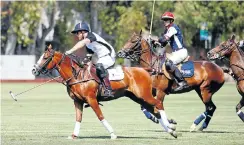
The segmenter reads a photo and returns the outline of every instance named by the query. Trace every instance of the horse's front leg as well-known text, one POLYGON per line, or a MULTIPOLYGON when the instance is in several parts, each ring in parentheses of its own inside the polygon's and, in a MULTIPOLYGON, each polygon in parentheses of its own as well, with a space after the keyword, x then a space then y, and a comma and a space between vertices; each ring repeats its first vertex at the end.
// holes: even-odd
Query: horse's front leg
MULTIPOLYGON (((152 114, 151 114, 149 110, 145 109, 142 105, 141 108, 141 109, 144 114, 147 118, 151 120, 155 123, 159 123, 158 119, 152 114)), ((164 98, 166 94, 161 90, 158 89, 156 92, 157 100, 162 101, 162 106, 163 104, 164 98)), ((168 119, 169 123, 172 124, 177 124, 177 122, 173 119, 168 119)))
POLYGON ((69 138, 76 139, 78 137, 80 130, 81 120, 82 122, 83 107, 84 102, 82 102, 74 100, 74 103, 76 115, 76 120, 74 130, 71 137, 69 138))
POLYGON ((94 111, 96 114, 98 118, 103 125, 110 134, 111 138, 111 139, 115 139, 118 137, 114 134, 114 130, 113 129, 104 117, 98 103, 96 98, 88 97, 88 103, 94 111))
MULTIPOLYGON (((163 106, 164 106, 163 101, 164 103, 164 97, 165 99, 166 93, 161 89, 157 89, 156 98, 157 100, 161 101, 162 105, 163 106)), ((172 118, 170 119, 168 118, 169 123, 172 124, 177 124, 177 122, 173 119, 172 118)))

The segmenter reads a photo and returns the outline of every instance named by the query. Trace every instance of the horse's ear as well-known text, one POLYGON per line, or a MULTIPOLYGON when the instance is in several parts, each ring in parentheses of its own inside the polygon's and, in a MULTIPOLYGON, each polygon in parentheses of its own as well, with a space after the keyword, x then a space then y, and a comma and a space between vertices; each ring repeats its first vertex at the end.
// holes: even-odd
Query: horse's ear
POLYGON ((52 49, 52 45, 50 43, 47 47, 46 45, 45 51, 50 50, 52 49))
POLYGON ((240 44, 240 42, 237 42, 237 46, 241 45, 240 44))
POLYGON ((141 28, 139 35, 141 36, 142 34, 142 30, 141 28))
POLYGON ((235 36, 234 33, 231 37, 231 40, 234 41, 235 40, 235 36))
POLYGON ((48 47, 49 50, 52 49, 52 45, 50 43, 48 47))

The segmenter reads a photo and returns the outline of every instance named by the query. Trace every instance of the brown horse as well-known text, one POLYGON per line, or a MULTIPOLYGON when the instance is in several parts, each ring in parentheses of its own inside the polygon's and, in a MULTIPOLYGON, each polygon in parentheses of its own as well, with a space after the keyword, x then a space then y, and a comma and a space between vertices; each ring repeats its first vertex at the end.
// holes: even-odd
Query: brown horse
POLYGON ((237 104, 236 109, 237 114, 244 123, 244 114, 241 110, 241 109, 244 105, 244 53, 238 46, 239 44, 235 42, 235 35, 233 35, 230 39, 224 42, 223 42, 218 46, 214 48, 207 53, 207 57, 212 60, 219 59, 228 59, 229 61, 229 65, 233 73, 234 78, 237 82, 237 89, 239 93, 242 97, 239 103, 237 104))
MULTIPOLYGON (((33 74, 38 75, 54 69, 56 69, 59 73, 63 79, 67 87, 70 97, 74 100, 74 104, 76 112, 76 122, 74 132, 71 138, 75 138, 79 135, 80 124, 82 119, 83 107, 83 103, 88 103, 91 107, 105 128, 107 129, 111 136, 111 139, 115 139, 117 137, 114 133, 113 129, 105 119, 101 110, 98 103, 100 101, 107 101, 112 98, 105 99, 100 96, 99 89, 100 83, 96 76, 95 67, 91 62, 85 64, 82 68, 72 59, 68 56, 53 50, 50 45, 48 48, 40 58, 35 66, 33 70, 33 74)), ((156 99, 152 96, 152 82, 150 76, 147 71, 141 68, 131 67, 123 67, 122 69, 125 77, 119 80, 111 81, 111 85, 114 93, 115 98, 126 96, 150 110, 152 113, 158 117, 160 123, 165 130, 165 131, 169 133, 176 138, 177 136, 174 125, 169 123, 165 114, 164 109, 160 101, 156 99), (156 107, 157 111, 154 111, 154 107, 156 107)))
MULTIPOLYGON (((187 91, 195 90, 205 105, 206 111, 199 116, 194 122, 191 127, 190 131, 194 131, 197 125, 203 120, 205 121, 199 130, 206 129, 208 125, 210 120, 213 115, 216 108, 212 100, 212 95, 219 90, 224 83, 225 83, 223 70, 215 64, 207 61, 194 61, 194 76, 185 79, 190 86, 191 86, 190 90, 185 90, 184 92, 189 92, 187 91)), ((153 71, 158 70, 160 61, 166 58, 161 58, 154 53, 151 48, 149 43, 143 38, 142 39, 141 33, 139 34, 134 33, 124 46, 118 53, 118 57, 127 58, 138 62, 140 66, 153 71)), ((152 74, 151 77, 153 81, 153 86, 156 90, 157 99, 162 101, 163 104, 165 95, 171 93, 177 93, 177 92, 172 92, 173 88, 176 84, 175 82, 166 76, 166 72, 152 74)), ((182 92, 178 92, 178 93, 182 93, 182 92)))

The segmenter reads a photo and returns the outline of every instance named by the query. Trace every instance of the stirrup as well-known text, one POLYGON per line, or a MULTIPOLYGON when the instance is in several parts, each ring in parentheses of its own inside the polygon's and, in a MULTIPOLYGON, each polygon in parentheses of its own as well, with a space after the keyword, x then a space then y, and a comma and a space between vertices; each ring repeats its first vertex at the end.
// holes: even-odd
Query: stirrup
POLYGON ((189 89, 190 87, 186 82, 185 80, 184 83, 183 81, 181 85, 179 82, 178 86, 174 89, 174 93, 175 92, 181 91, 185 89, 189 89))
POLYGON ((113 93, 112 95, 112 90, 108 89, 105 89, 104 92, 104 96, 110 97, 114 97, 113 93))

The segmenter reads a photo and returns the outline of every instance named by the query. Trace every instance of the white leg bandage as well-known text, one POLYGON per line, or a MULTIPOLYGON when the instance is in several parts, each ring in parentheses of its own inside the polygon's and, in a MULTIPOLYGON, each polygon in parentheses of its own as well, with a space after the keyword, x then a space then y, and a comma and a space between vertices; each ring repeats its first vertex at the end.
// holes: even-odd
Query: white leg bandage
POLYGON ((107 130, 111 135, 114 131, 112 127, 111 127, 107 121, 108 120, 103 119, 101 122, 103 125, 107 130))
POLYGON ((161 118, 160 120, 159 118, 159 121, 161 125, 165 130, 167 133, 169 131, 169 127, 168 129, 169 124, 166 114, 164 110, 159 110, 159 111, 161 118))
POLYGON ((80 129, 80 125, 81 123, 80 122, 76 122, 75 125, 74 132, 72 133, 76 136, 80 135, 79 134, 80 129))

